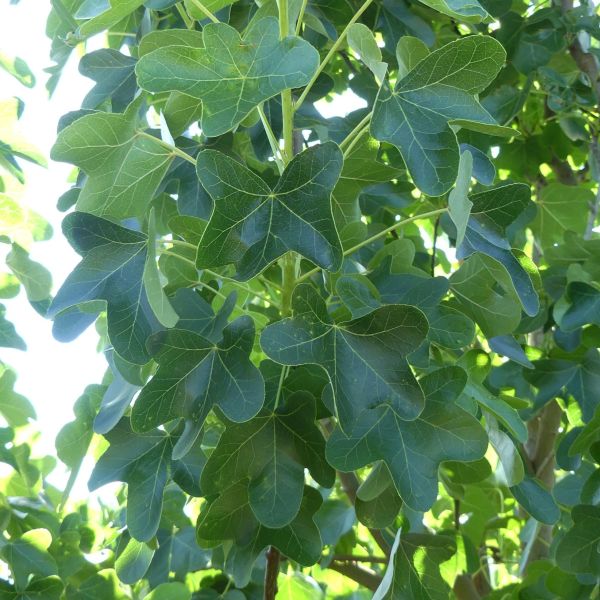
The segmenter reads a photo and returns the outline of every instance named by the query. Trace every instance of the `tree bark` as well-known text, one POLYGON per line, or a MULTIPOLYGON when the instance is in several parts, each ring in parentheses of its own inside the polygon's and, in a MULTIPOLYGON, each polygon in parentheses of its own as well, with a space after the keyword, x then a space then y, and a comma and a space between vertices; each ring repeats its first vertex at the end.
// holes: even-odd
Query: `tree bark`
POLYGON ((270 546, 266 553, 266 564, 264 584, 264 600, 274 600, 278 592, 277 581, 279 572, 280 552, 275 547, 270 546))

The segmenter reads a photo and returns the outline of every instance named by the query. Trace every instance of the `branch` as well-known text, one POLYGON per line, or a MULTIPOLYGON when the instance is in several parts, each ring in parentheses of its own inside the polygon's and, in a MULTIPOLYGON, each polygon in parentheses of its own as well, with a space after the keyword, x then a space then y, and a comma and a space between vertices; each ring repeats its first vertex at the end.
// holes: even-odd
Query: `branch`
POLYGON ((376 591, 381 582, 381 577, 372 571, 351 563, 338 563, 332 562, 329 566, 329 568, 353 580, 362 586, 372 591, 376 591))
POLYGON ((332 561, 343 562, 359 562, 376 563, 387 564, 388 560, 386 557, 381 557, 366 555, 351 555, 337 554, 332 557, 332 561))
POLYGON ((270 546, 266 553, 266 563, 264 583, 264 600, 274 600, 278 591, 277 582, 279 572, 280 552, 275 547, 270 546))

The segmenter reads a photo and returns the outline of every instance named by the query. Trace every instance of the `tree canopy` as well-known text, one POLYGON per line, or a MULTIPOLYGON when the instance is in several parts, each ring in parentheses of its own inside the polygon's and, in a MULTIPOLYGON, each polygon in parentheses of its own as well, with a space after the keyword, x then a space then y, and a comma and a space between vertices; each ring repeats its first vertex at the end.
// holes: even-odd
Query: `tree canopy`
MULTIPOLYGON (((0 600, 271 600, 275 598, 361 600, 525 599, 584 600, 600 596, 600 235, 600 15, 593 1, 454 0, 51 0, 47 28, 52 46, 46 86, 51 96, 72 53, 80 54, 79 71, 94 82, 80 109, 61 118, 50 158, 73 166, 70 186, 56 203, 64 218, 61 231, 81 260, 57 289, 48 270, 30 257, 31 247, 53 235, 48 222, 22 204, 23 160, 45 165, 45 158, 17 130, 24 103, 17 98, 0 99, 0 239, 8 250, 0 279, 0 300, 29 302, 66 343, 94 324, 108 365, 102 382, 89 382, 56 440, 56 456, 35 455, 35 409, 18 391, 16 371, 0 362, 0 462, 6 463, 0 483, 0 600), (90 493, 116 482, 119 492, 98 510, 71 495, 86 457, 93 459, 90 493), (58 459, 72 473, 63 490, 49 482, 58 459), (104 47, 89 52, 98 35, 104 47)), ((36 83, 30 68, 6 48, 0 67, 27 87, 36 83)), ((24 341, 0 305, 0 347, 27 350, 24 341)))

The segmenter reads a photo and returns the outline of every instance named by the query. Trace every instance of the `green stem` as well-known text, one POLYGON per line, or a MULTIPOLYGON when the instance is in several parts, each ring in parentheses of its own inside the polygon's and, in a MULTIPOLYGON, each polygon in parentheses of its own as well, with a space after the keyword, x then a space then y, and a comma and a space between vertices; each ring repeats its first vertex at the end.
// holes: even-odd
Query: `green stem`
POLYGON ((257 108, 264 128, 272 150, 274 159, 278 168, 280 174, 282 174, 284 169, 284 164, 281 158, 281 150, 279 146, 279 142, 276 137, 267 118, 262 105, 259 105, 257 108))
MULTIPOLYGON (((209 269, 201 269, 206 273, 215 277, 227 280, 233 285, 272 305, 277 306, 277 304, 273 299, 253 290, 244 284, 222 274, 217 273, 209 269)), ((159 240, 164 244, 171 244, 196 250, 198 246, 182 240, 159 240)), ((179 254, 171 252, 167 249, 160 249, 159 252, 179 259, 195 267, 197 266, 192 260, 179 254)))
MULTIPOLYGON (((447 212, 448 208, 444 208, 419 214, 397 222, 391 226, 383 230, 350 248, 344 251, 343 255, 347 256, 352 254, 361 248, 385 236, 398 228, 402 227, 418 220, 434 217, 447 212)), ((321 270, 318 266, 299 277, 296 283, 302 282, 321 270)))
POLYGON ((278 408, 282 390, 283 388, 283 383, 285 379, 289 373, 289 367, 284 365, 282 367, 278 384, 278 388, 276 394, 274 406, 274 411, 278 408))
POLYGON ((192 4, 205 14, 205 16, 209 18, 213 23, 218 23, 220 22, 218 18, 207 8, 199 1, 201 0, 190 0, 192 4))
POLYGON ((337 39, 332 46, 330 50, 321 63, 299 98, 295 107, 296 112, 300 107, 314 84, 325 67, 345 40, 348 32, 352 25, 357 22, 361 16, 371 4, 374 0, 366 0, 358 10, 337 39))
POLYGON ((194 269, 197 269, 195 261, 192 260, 179 254, 175 253, 165 249, 159 249, 159 253, 162 254, 176 258, 194 267, 194 269))
POLYGON ((203 269, 204 272, 215 277, 220 278, 226 279, 231 284, 248 293, 272 305, 277 306, 277 304, 273 299, 253 290, 249 287, 242 283, 230 278, 224 276, 208 269, 203 269))
POLYGON ((298 36, 300 34, 305 13, 308 2, 308 0, 303 0, 300 11, 298 16, 297 23, 295 31, 295 35, 298 36))
MULTIPOLYGON (((290 162, 293 156, 293 116, 294 110, 293 106, 291 89, 287 89, 281 92, 282 109, 283 135, 284 144, 283 155, 284 166, 290 162)), ((280 37, 283 41, 289 34, 289 19, 288 0, 278 0, 279 14, 280 37)))
POLYGON ((291 308, 292 296, 296 281, 296 263, 295 256, 291 253, 287 253, 283 258, 282 273, 283 271, 283 285, 281 305, 281 313, 284 318, 291 314, 291 308))
POLYGON ((177 3, 176 8, 183 21, 187 28, 191 30, 194 29, 194 20, 190 18, 186 11, 184 7, 181 3, 177 3))
POLYGON ((356 135, 352 140, 348 146, 343 152, 344 158, 347 158, 363 136, 369 129, 369 124, 366 124, 356 135))
POLYGON ((197 161, 193 157, 182 150, 171 144, 146 132, 142 131, 138 131, 137 134, 139 136, 151 139, 159 144, 163 147, 171 151, 173 155, 178 156, 183 159, 195 165, 197 161))
POLYGON ((369 124, 372 117, 372 112, 369 112, 356 126, 346 137, 339 145, 340 149, 344 150, 344 149, 355 137, 360 135, 367 124, 369 124))
POLYGON ((197 245, 182 240, 174 239, 161 239, 160 242, 164 244, 171 244, 171 245, 184 247, 192 249, 196 251, 197 249, 197 245))

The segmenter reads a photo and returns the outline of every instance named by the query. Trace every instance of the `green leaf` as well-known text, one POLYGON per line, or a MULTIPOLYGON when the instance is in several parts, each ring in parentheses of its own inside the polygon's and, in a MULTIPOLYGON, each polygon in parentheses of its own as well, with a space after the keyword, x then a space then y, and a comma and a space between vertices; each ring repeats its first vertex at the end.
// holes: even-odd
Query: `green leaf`
POLYGON ((360 318, 337 325, 330 319, 324 301, 309 284, 301 284, 294 290, 293 303, 294 316, 268 326, 261 335, 261 345, 267 356, 278 363, 288 365, 317 364, 327 372, 333 393, 332 405, 343 429, 349 429, 365 408, 385 404, 402 418, 415 419, 423 409, 423 394, 404 357, 419 347, 428 330, 427 319, 417 308, 400 305, 383 306, 360 318))
POLYGON ((137 129, 137 116, 135 110, 123 114, 95 113, 84 116, 76 120, 61 131, 51 151, 51 158, 56 161, 73 163, 88 175, 77 201, 77 210, 118 220, 133 217, 143 218, 150 202, 174 157, 173 152, 158 139, 137 129))
POLYGON ((145 598, 147 600, 191 600, 192 594, 185 585, 185 584, 177 582, 171 583, 163 583, 149 593, 145 598))
POLYGON ((332 202, 334 218, 339 230, 351 223, 360 221, 361 213, 359 202, 360 193, 369 186, 379 183, 388 182, 399 174, 399 169, 383 163, 378 160, 379 143, 368 137, 354 146, 351 151, 347 153, 343 160, 343 166, 341 174, 332 194, 332 202))
POLYGON ((473 399, 502 422, 516 439, 521 442, 527 441, 527 429, 518 412, 510 406, 502 399, 495 396, 491 393, 481 384, 471 379, 466 385, 464 391, 465 396, 473 399))
POLYGON ((490 18, 489 14, 477 0, 420 0, 420 2, 441 13, 462 21, 472 23, 476 23, 482 20, 490 18))
POLYGON ((0 236, 6 236, 12 241, 27 249, 30 247, 33 241, 44 241, 50 239, 52 235, 52 228, 46 220, 40 215, 34 211, 29 209, 25 205, 3 194, 0 194, 0 236))
POLYGON ((456 243, 456 247, 460 246, 464 239, 468 222, 473 204, 468 197, 473 167, 473 156, 468 150, 461 153, 460 157, 457 180, 454 187, 450 192, 448 199, 449 214, 455 225, 457 230, 456 243))
POLYGON ((536 204, 538 209, 536 218, 532 225, 532 229, 543 248, 562 242, 565 231, 570 230, 582 235, 585 231, 587 223, 587 212, 594 199, 594 195, 592 191, 583 187, 566 185, 559 183, 553 182, 541 188, 536 204))
POLYGON ((322 496, 313 488, 305 486, 300 510, 294 520, 283 528, 271 529, 259 524, 253 515, 249 502, 247 485, 241 482, 232 485, 210 504, 202 510, 198 521, 197 532, 200 539, 214 541, 233 540, 237 543, 228 552, 226 563, 226 570, 231 573, 237 586, 242 588, 248 582, 253 564, 266 547, 272 545, 279 549, 282 554, 304 566, 314 564, 321 556, 322 544, 318 529, 312 518, 322 503, 322 496))
POLYGON ((134 70, 136 59, 109 48, 103 48, 84 55, 79 64, 79 71, 83 75, 94 80, 96 84, 83 100, 82 109, 95 109, 107 100, 110 100, 114 112, 124 111, 132 100, 136 91, 136 82, 134 70))
POLYGON ((353 23, 350 27, 347 33, 347 38, 348 44, 352 50, 358 54, 363 62, 372 72, 380 83, 384 79, 387 68, 387 63, 382 62, 382 55, 372 32, 367 26, 361 23, 353 23))
POLYGON ((430 51, 426 44, 421 39, 407 35, 400 38, 396 47, 396 57, 398 64, 399 76, 403 78, 422 60, 429 55, 430 51))
POLYGON ((74 591, 67 596, 69 600, 128 600, 128 597, 121 591, 119 582, 114 569, 102 569, 82 582, 77 591, 74 591))
POLYGON ((343 160, 341 150, 332 142, 328 142, 303 151, 291 161, 274 188, 267 185, 264 180, 236 161, 217 151, 205 150, 198 155, 197 170, 200 181, 215 203, 213 212, 200 243, 197 256, 197 267, 214 267, 236 262, 239 280, 248 280, 262 271, 270 264, 289 250, 295 250, 324 269, 335 271, 341 266, 342 249, 331 211, 331 193, 340 176, 343 160))
POLYGON ((264 410, 248 422, 240 424, 229 423, 202 472, 202 489, 209 495, 225 490, 233 482, 244 480, 248 482, 248 495, 250 506, 256 519, 265 527, 280 528, 290 523, 298 514, 302 497, 305 468, 309 469, 313 479, 326 488, 332 487, 335 479, 334 472, 324 459, 325 441, 315 423, 316 414, 314 401, 309 394, 298 392, 289 398, 285 405, 275 409, 264 410))
POLYGON ((50 296, 52 284, 52 280, 50 272, 38 262, 31 260, 27 251, 17 244, 13 243, 11 252, 6 256, 6 264, 24 287, 30 302, 36 302, 47 300, 50 296))
POLYGON ((498 262, 482 254, 476 253, 465 260, 458 270, 453 273, 449 280, 452 291, 462 310, 477 323, 485 335, 489 338, 511 333, 515 330, 521 320, 521 306, 509 275, 505 268, 498 262))
POLYGON ((201 128, 207 137, 215 137, 233 129, 257 106, 286 89, 300 87, 306 85, 316 70, 319 62, 318 52, 307 42, 295 36, 279 40, 279 25, 277 19, 268 17, 252 24, 242 39, 234 28, 224 23, 209 23, 203 29, 204 48, 194 48, 179 45, 158 49, 142 57, 135 68, 140 87, 150 92, 178 91, 202 100, 201 128))
POLYGON ((456 544, 450 536, 412 533, 404 534, 399 534, 399 543, 386 573, 386 579, 389 573, 393 574, 387 581, 388 585, 373 596, 379 600, 398 600, 418 598, 440 600, 448 598, 451 593, 450 588, 442 576, 439 566, 450 559, 456 553, 456 544))
POLYGON ((93 436, 93 421, 105 390, 104 386, 89 385, 84 393, 76 402, 74 408, 76 419, 63 426, 56 437, 55 444, 58 458, 71 469, 77 469, 86 455, 93 436))
POLYGON ((151 209, 148 219, 148 246, 143 275, 143 281, 149 303, 158 321, 166 328, 173 328, 177 324, 179 317, 171 305, 162 287, 160 276, 156 260, 156 230, 154 209, 151 209))
MULTIPOLYGON (((203 0, 203 6, 214 13, 236 2, 238 0, 203 0)), ((206 14, 199 9, 197 5, 191 0, 184 0, 185 5, 188 12, 193 18, 203 22, 206 18, 206 14)))
POLYGON ((486 427, 490 443, 497 455, 499 460, 496 472, 496 476, 500 482, 510 487, 516 486, 524 479, 525 473, 523 462, 519 453, 511 437, 499 428, 498 424, 495 418, 492 414, 486 414, 486 427))
POLYGON ((475 333, 474 324, 470 319, 460 312, 441 302, 449 290, 449 281, 442 277, 433 278, 425 276, 401 273, 397 274, 391 272, 393 262, 391 257, 385 259, 377 269, 368 277, 378 290, 382 302, 412 305, 423 311, 429 323, 428 339, 432 342, 448 348, 461 348, 471 343, 475 333))
POLYGON ((25 590, 18 591, 4 581, 0 582, 0 600, 61 600, 63 592, 63 585, 61 580, 55 576, 40 578, 32 578, 25 590))
POLYGON ((600 538, 600 506, 578 505, 573 508, 571 515, 574 522, 573 526, 559 542, 556 551, 556 560, 559 566, 567 572, 576 573, 588 573, 596 576, 600 571, 600 554, 599 550, 600 538))
POLYGON ((323 591, 313 578, 298 572, 294 572, 285 576, 280 575, 277 582, 278 594, 282 599, 307 600, 324 600, 325 596, 323 591))
POLYGON ((53 318, 62 311, 78 304, 95 300, 104 300, 107 304, 108 335, 116 351, 125 359, 136 364, 145 364, 151 358, 146 348, 146 339, 161 327, 151 309, 143 282, 148 244, 147 236, 87 213, 75 212, 68 215, 63 222, 63 232, 71 244, 83 258, 58 291, 48 311, 48 317, 53 318))
POLYGON ((551 494, 536 480, 530 477, 526 477, 522 482, 515 486, 511 487, 511 492, 515 498, 532 517, 545 524, 553 525, 560 519, 560 510, 551 494))
POLYGON ((26 587, 28 576, 32 574, 44 577, 49 577, 58 573, 56 562, 48 550, 53 538, 47 529, 31 529, 18 538, 6 544, 0 551, 2 557, 10 567, 17 589, 22 589, 26 587))
POLYGON ((466 373, 458 367, 445 367, 425 376, 419 382, 426 395, 425 409, 415 421, 403 421, 387 406, 365 410, 361 415, 354 429, 346 435, 337 428, 327 442, 327 460, 336 468, 343 471, 355 470, 377 460, 384 460, 402 500, 410 507, 416 510, 428 510, 437 497, 439 464, 448 460, 474 461, 482 458, 487 447, 487 437, 479 422, 455 404, 456 399, 466 384, 466 373))
POLYGON ((82 24, 76 33, 77 39, 84 39, 90 37, 114 26, 141 6, 146 0, 109 0, 105 5, 107 9, 82 24))
POLYGON ((127 545, 123 551, 117 558, 115 562, 115 568, 117 575, 122 582, 126 584, 133 584, 143 578, 149 567, 155 552, 148 544, 136 540, 132 538, 128 541, 127 545))
POLYGON ((533 317, 538 313, 540 306, 538 295, 534 285, 537 269, 533 262, 522 254, 515 254, 506 238, 505 231, 525 209, 530 200, 530 189, 528 185, 520 184, 508 184, 469 196, 472 203, 471 216, 468 222, 463 243, 457 249, 457 258, 464 259, 477 252, 487 255, 503 265, 510 277, 513 287, 526 314, 533 317))
POLYGON ((370 528, 382 529, 392 525, 402 505, 402 501, 393 483, 392 477, 384 463, 380 462, 371 472, 366 480, 362 483, 357 492, 355 503, 356 516, 361 523, 370 528))
POLYGON ((248 359, 254 341, 255 329, 251 318, 245 315, 230 323, 223 331, 223 338, 218 344, 196 333, 179 328, 157 333, 148 340, 148 346, 159 367, 157 373, 142 390, 132 410, 132 427, 137 431, 147 431, 158 425, 180 417, 191 419, 194 423, 202 423, 213 406, 217 405, 229 419, 238 422, 247 421, 257 414, 264 402, 264 382, 259 371, 248 359))
POLYGON ((0 68, 12 76, 23 85, 29 88, 34 87, 36 79, 30 68, 24 60, 18 57, 11 57, 3 52, 0 52, 0 68))
POLYGON ((565 331, 571 331, 589 324, 593 324, 600 325, 600 291, 587 283, 577 281, 569 283, 566 292, 566 296, 570 304, 566 311, 559 320, 560 327, 565 331))
POLYGON ((111 445, 96 463, 88 484, 91 492, 106 484, 115 481, 122 481, 128 484, 127 525, 132 537, 143 542, 151 540, 158 528, 163 502, 163 493, 169 474, 171 444, 170 437, 164 432, 156 430, 142 435, 134 435, 125 419, 105 436, 111 445))
POLYGON ((11 348, 22 350, 26 350, 27 347, 24 341, 17 332, 13 324, 5 317, 6 311, 6 307, 2 304, 0 304, 0 347, 11 348))
POLYGON ((384 81, 375 103, 371 125, 371 133, 377 139, 392 143, 400 150, 415 184, 426 194, 437 197, 448 191, 456 180, 459 164, 459 150, 453 125, 497 135, 514 135, 514 130, 500 127, 479 103, 475 96, 491 83, 503 65, 506 54, 501 45, 495 40, 486 36, 471 36, 452 42, 433 52, 422 60, 404 77, 397 82, 393 92, 384 81))
POLYGON ((26 425, 32 420, 36 419, 36 413, 31 403, 23 396, 15 392, 13 388, 17 378, 15 372, 0 363, 0 413, 11 427, 18 427, 26 425))

